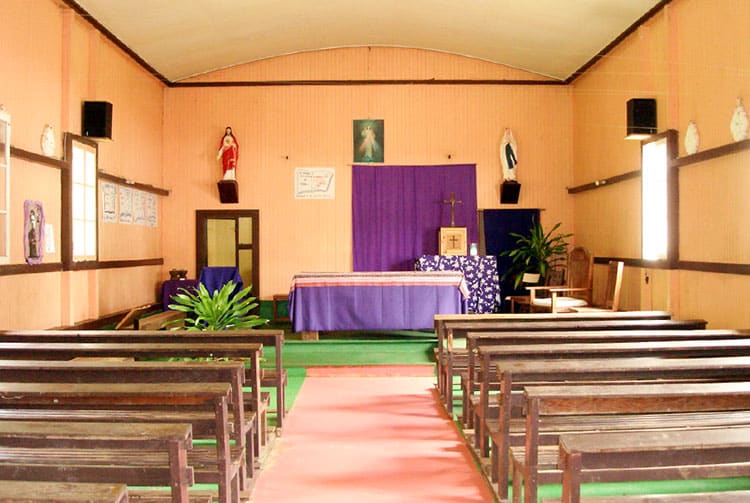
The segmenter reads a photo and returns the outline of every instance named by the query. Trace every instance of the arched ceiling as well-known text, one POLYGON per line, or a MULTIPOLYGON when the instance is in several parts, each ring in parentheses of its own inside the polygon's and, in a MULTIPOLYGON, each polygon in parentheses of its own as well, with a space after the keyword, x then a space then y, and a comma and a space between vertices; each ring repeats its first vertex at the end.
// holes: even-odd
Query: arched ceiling
POLYGON ((428 49, 478 58, 562 80, 568 78, 654 7, 664 1, 656 0, 380 0, 376 1, 320 0, 63 0, 70 5, 77 5, 146 63, 171 82, 231 66, 282 55, 328 48, 363 46, 389 46, 428 49))

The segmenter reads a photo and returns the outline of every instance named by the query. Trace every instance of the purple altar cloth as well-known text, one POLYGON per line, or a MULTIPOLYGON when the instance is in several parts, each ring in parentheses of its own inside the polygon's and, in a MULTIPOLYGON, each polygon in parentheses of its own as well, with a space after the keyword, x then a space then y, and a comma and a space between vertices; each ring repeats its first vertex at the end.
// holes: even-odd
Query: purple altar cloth
POLYGON ((290 289, 289 309, 293 331, 390 330, 433 330, 435 314, 465 314, 468 291, 462 273, 454 271, 433 272, 370 272, 348 273, 305 273, 295 275, 290 289))

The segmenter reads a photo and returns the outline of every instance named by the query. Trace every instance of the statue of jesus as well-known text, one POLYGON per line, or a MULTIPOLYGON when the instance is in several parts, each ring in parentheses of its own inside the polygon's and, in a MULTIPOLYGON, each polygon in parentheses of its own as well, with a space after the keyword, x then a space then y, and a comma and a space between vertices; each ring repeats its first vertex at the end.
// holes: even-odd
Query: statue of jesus
POLYGON ((230 126, 227 126, 221 142, 217 158, 222 161, 223 175, 223 180, 236 180, 236 168, 239 146, 230 126))

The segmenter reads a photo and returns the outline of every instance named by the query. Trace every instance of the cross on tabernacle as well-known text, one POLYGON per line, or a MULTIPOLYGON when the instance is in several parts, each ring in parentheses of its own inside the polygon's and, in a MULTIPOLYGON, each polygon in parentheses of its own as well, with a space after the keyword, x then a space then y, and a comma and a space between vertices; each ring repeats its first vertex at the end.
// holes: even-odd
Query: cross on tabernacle
POLYGON ((462 201, 455 199, 455 193, 451 191, 450 195, 450 199, 444 200, 443 199, 443 203, 450 204, 451 206, 451 221, 450 226, 455 228, 455 204, 462 204, 462 201))
POLYGON ((459 243, 459 237, 454 234, 455 235, 451 235, 449 239, 451 247, 452 248, 457 248, 459 243))

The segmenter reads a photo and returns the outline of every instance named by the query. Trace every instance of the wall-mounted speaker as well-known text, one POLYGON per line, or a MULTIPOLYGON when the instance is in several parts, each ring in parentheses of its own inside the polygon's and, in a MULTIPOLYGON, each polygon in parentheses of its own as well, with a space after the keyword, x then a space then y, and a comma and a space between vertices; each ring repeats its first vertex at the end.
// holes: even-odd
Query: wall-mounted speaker
POLYGON ((521 184, 517 182, 511 181, 504 181, 501 185, 501 198, 500 202, 503 204, 517 204, 519 199, 521 184))
POLYGON ((108 139, 112 140, 112 104, 104 101, 83 101, 82 120, 82 136, 94 138, 108 139))
POLYGON ((649 136, 657 133, 656 99, 643 99, 637 98, 628 100, 627 105, 627 130, 626 139, 643 139, 649 136))

